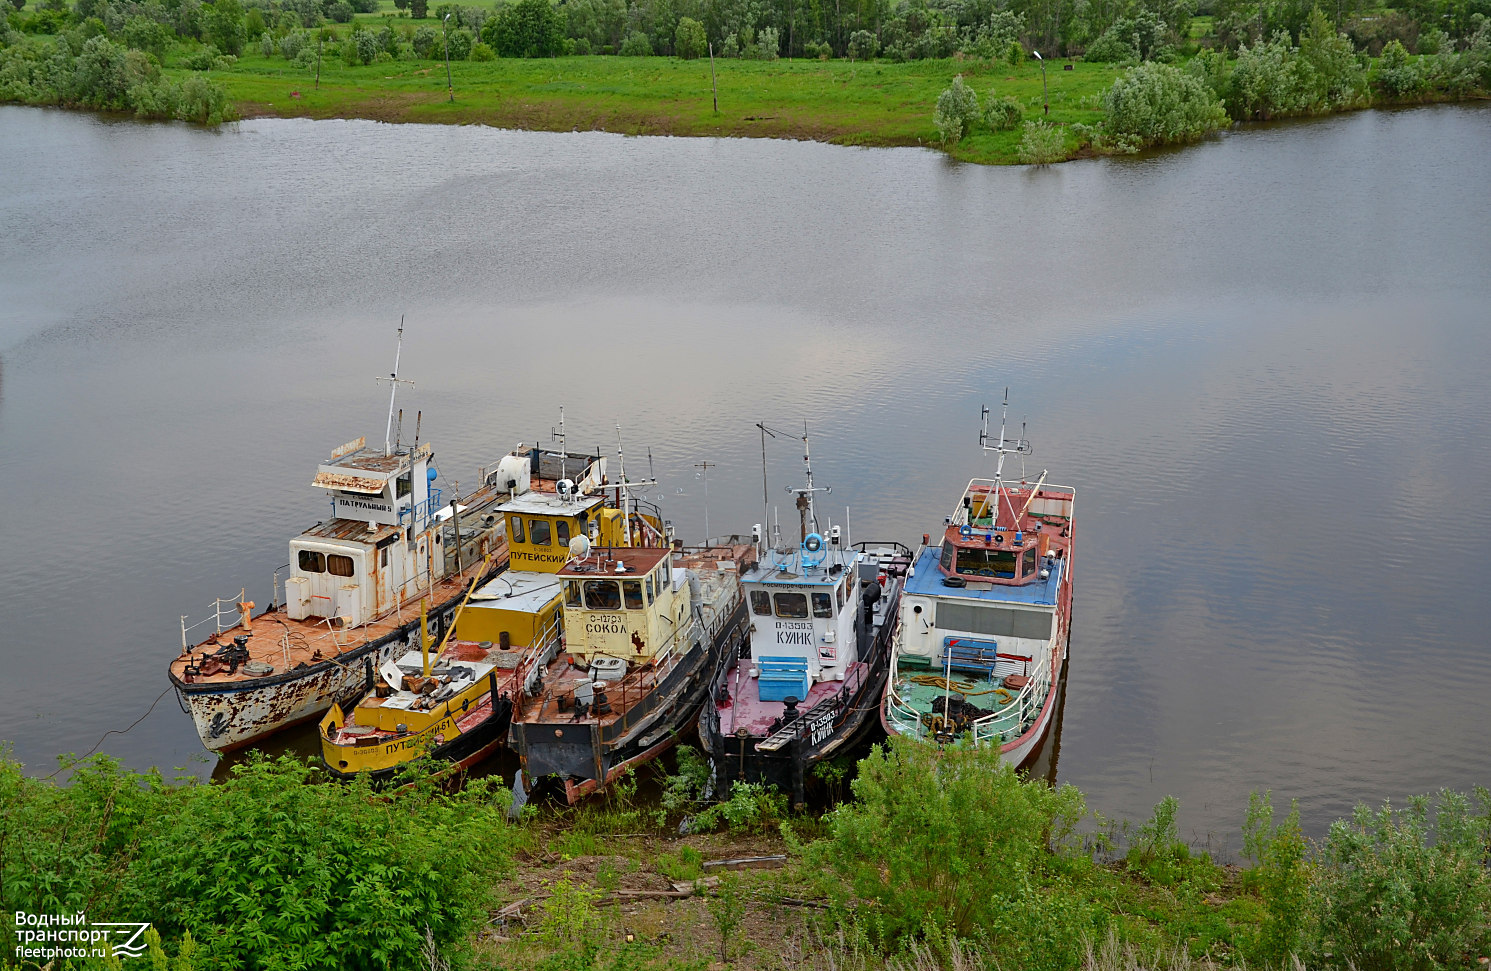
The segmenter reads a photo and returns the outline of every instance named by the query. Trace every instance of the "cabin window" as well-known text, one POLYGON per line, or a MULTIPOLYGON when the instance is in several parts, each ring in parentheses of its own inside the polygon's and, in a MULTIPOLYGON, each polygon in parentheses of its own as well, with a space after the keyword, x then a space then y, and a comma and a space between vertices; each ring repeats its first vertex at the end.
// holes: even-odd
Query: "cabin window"
POLYGON ((954 563, 954 548, 951 542, 945 540, 942 547, 940 565, 945 570, 952 571, 954 563))
POLYGON ((325 558, 322 553, 304 549, 299 551, 298 558, 299 567, 302 572, 319 574, 326 572, 325 558))
POLYGON ((580 582, 571 580, 565 582, 565 600, 566 606, 578 608, 582 606, 580 582))
POLYGON ((814 616, 820 618, 830 618, 834 616, 834 608, 831 594, 823 592, 815 592, 811 595, 814 616))
POLYGON ((1046 641, 1051 637, 1052 614, 1042 611, 987 607, 963 604, 941 603, 936 606, 936 627, 945 630, 995 636, 1013 637, 1046 641))
POLYGON ((759 615, 770 616, 772 612, 771 595, 765 591, 755 590, 757 591, 751 591, 750 596, 753 613, 759 615))
POLYGON ((531 544, 537 546, 550 546, 551 524, 547 519, 529 519, 530 540, 531 544))
POLYGON ((326 557, 327 572, 337 577, 354 577, 354 562, 350 556, 331 554, 326 557))
POLYGON ((999 549, 982 550, 965 548, 957 552, 957 573, 965 575, 1010 579, 1015 577, 1017 553, 1011 550, 999 549))
POLYGON ((643 606, 642 583, 637 580, 628 580, 622 582, 625 610, 641 610, 643 606))
POLYGON ((593 580, 584 582, 584 595, 586 607, 593 610, 619 610, 621 605, 621 599, 619 586, 615 581, 605 580, 593 580))
POLYGON ((389 559, 388 547, 384 546, 380 551, 380 567, 388 567, 389 559))
POLYGON ((646 604, 651 605, 654 600, 654 576, 650 573, 645 580, 645 586, 646 604))
POLYGON ((559 545, 567 547, 570 541, 570 525, 568 521, 563 519, 554 521, 556 540, 559 545))
POLYGON ((509 537, 511 542, 520 543, 526 543, 524 527, 522 519, 516 515, 510 517, 509 524, 510 522, 509 537))
POLYGON ((809 616, 807 596, 800 593, 776 593, 774 596, 776 616, 780 618, 797 619, 805 619, 809 616))
POLYGON ((1034 547, 1024 552, 1021 558, 1022 562, 1021 567, 1021 571, 1022 575, 1029 576, 1034 574, 1036 570, 1037 552, 1034 547))
POLYGON ((403 498, 409 496, 412 491, 412 479, 410 473, 406 473, 396 478, 396 498, 403 498))

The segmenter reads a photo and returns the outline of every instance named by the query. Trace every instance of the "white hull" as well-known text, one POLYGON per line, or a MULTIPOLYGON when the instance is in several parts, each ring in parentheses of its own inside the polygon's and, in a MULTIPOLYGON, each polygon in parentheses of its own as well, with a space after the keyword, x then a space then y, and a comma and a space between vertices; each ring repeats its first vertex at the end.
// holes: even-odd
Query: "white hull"
POLYGON ((303 676, 286 681, 276 677, 263 678, 264 685, 256 687, 253 680, 176 688, 183 700, 204 746, 214 752, 230 751, 292 725, 320 717, 334 703, 343 703, 365 691, 367 684, 366 659, 370 657, 374 671, 383 663, 401 656, 412 647, 405 638, 392 638, 380 647, 344 665, 331 664, 306 671, 303 676))

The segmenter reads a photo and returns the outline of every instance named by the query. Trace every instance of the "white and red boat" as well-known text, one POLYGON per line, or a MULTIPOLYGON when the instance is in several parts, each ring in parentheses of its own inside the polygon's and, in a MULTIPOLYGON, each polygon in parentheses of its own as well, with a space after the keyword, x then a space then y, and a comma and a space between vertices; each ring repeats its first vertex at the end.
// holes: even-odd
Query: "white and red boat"
POLYGON ((1072 608, 1073 488, 1049 484, 1044 470, 1035 482, 1005 480, 1005 458, 1030 454, 1027 440, 1007 438, 1003 421, 996 442, 989 437, 987 407, 980 444, 998 457, 994 479, 971 479, 946 522, 938 544, 925 537, 904 587, 888 677, 880 708, 885 731, 947 744, 998 746, 1004 760, 1020 767, 1034 758, 1055 720, 1068 646, 1072 608))

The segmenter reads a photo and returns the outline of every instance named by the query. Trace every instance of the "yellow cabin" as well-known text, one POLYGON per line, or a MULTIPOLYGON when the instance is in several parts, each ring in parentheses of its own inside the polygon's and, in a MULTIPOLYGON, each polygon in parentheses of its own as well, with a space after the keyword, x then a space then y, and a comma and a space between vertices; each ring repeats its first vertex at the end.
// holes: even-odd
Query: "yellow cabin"
POLYGON ((589 556, 574 560, 558 574, 564 586, 564 624, 566 653, 586 664, 598 656, 615 658, 635 665, 666 655, 677 643, 679 633, 687 628, 690 614, 690 589, 685 572, 673 570, 671 550, 663 548, 635 548, 627 549, 595 549, 589 556))
POLYGON ((455 623, 456 640, 479 643, 488 642, 495 646, 512 649, 529 647, 548 642, 558 635, 561 610, 559 599, 560 582, 553 573, 524 572, 507 572, 497 576, 476 591, 455 623))

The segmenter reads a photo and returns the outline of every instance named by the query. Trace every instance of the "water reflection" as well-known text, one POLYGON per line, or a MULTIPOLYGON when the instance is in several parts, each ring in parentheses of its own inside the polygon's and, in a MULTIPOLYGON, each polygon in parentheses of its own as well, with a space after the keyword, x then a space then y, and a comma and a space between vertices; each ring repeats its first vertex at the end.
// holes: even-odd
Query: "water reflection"
MULTIPOLYGON (((987 471, 975 446, 978 409, 1008 386, 1038 448, 1029 470, 1078 488, 1077 610, 1060 771, 1108 815, 1142 817, 1167 792, 1181 798, 1183 823, 1200 833, 1235 831, 1250 788, 1301 797, 1313 831, 1357 801, 1484 781, 1490 740, 1479 713, 1491 676, 1485 645, 1488 472, 1491 198, 1479 189, 1491 142, 1486 107, 1361 114, 1225 137, 1184 153, 1025 171, 944 164, 934 153, 770 142, 651 139, 346 123, 248 121, 218 136, 177 125, 102 124, 84 115, 0 107, 0 350, 6 361, 0 422, 4 677, 0 684, 0 732, 33 767, 133 720, 157 694, 179 639, 177 618, 242 587, 263 603, 288 538, 324 513, 308 476, 330 447, 382 427, 378 387, 400 314, 409 321, 403 369, 444 477, 470 485, 476 468, 521 441, 545 441, 563 403, 572 442, 612 452, 619 422, 632 462, 651 452, 658 494, 684 537, 703 535, 703 501, 693 464, 709 460, 712 528, 746 532, 761 516, 759 420, 785 428, 812 421, 816 474, 861 539, 914 540, 937 527, 967 478, 987 471)), ((104 747, 135 764, 185 765, 199 750, 189 722, 165 707, 104 747)), ((768 443, 774 497, 801 465, 793 443, 768 443)))

